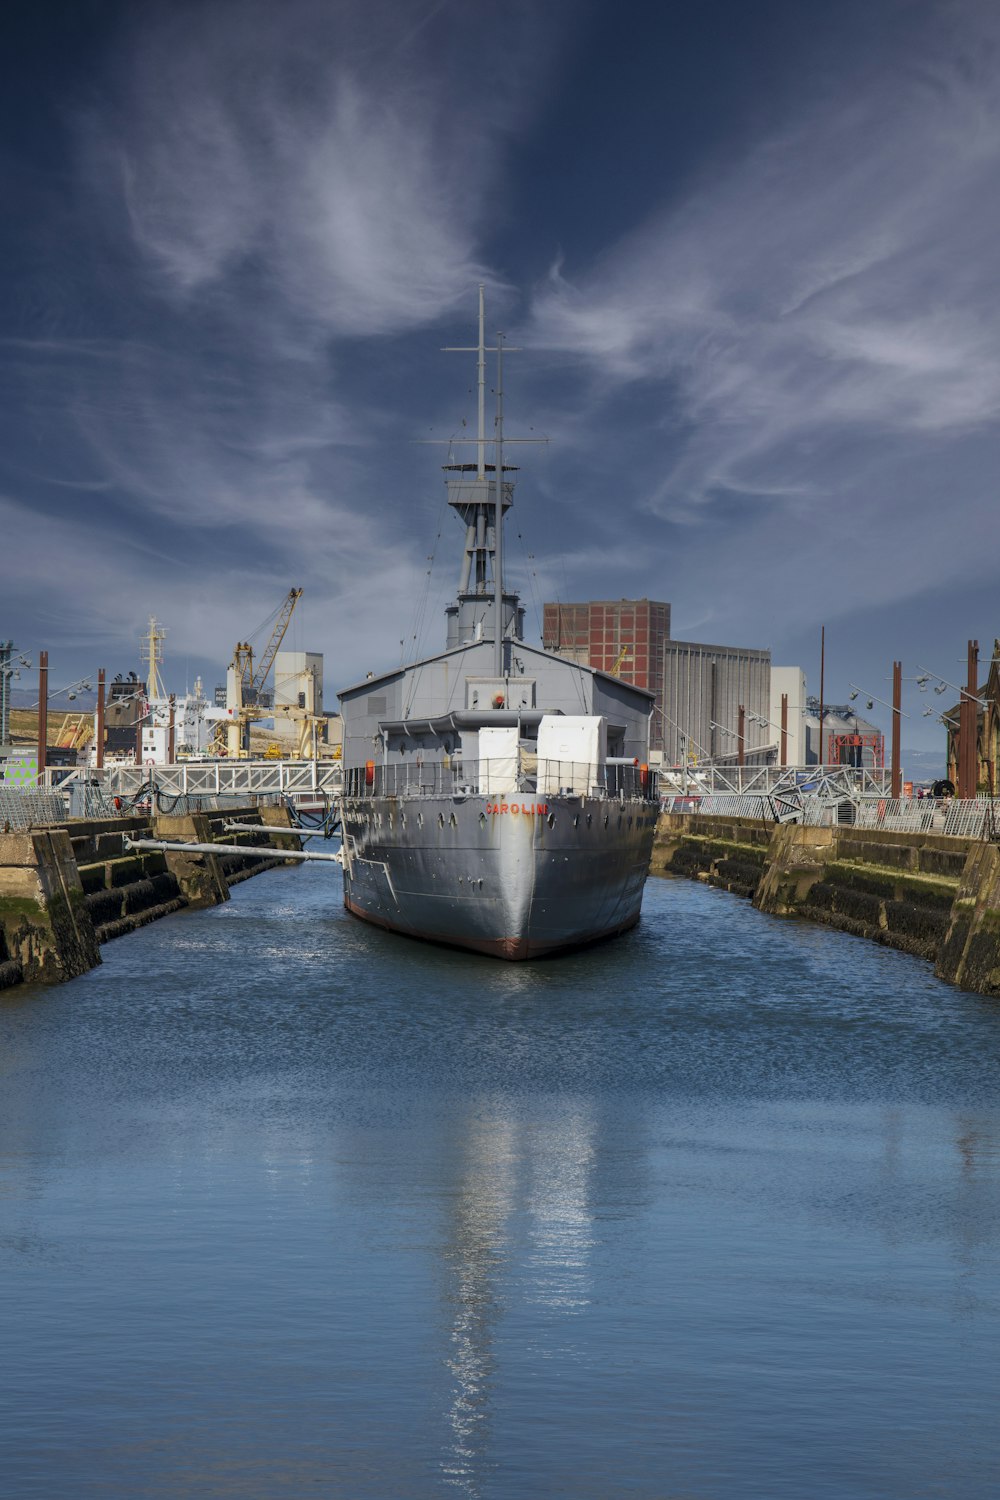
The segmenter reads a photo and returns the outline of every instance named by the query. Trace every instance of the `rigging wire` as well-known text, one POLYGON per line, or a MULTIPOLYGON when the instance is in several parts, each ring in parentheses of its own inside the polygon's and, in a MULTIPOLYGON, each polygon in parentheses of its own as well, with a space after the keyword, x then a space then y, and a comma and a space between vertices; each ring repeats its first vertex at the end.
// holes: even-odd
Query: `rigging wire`
POLYGON ((517 540, 521 543, 522 554, 524 559, 524 570, 534 621, 540 641, 543 637, 543 627, 542 614, 535 585, 537 574, 531 565, 534 561, 534 554, 528 552, 522 533, 519 529, 516 533, 517 540))

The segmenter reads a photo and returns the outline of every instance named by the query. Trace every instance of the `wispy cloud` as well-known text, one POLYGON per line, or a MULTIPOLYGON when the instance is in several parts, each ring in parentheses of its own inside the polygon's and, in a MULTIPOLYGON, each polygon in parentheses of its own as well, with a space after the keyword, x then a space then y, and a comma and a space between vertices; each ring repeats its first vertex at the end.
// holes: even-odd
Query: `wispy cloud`
MULTIPOLYGON (((80 619, 97 640, 131 640, 149 608, 168 620, 172 648, 219 657, 291 583, 303 584, 312 640, 348 678, 398 658, 408 613, 426 585, 426 539, 381 442, 389 425, 375 374, 409 330, 438 321, 460 303, 472 316, 476 281, 499 285, 480 248, 500 201, 507 144, 530 120, 564 9, 517 0, 501 16, 442 0, 415 6, 402 0, 209 0, 126 10, 98 86, 70 117, 77 141, 77 206, 102 265, 89 283, 75 244, 53 258, 65 287, 79 294, 68 322, 48 311, 38 332, 5 340, 6 363, 31 424, 30 452, 7 456, 13 484, 0 521, 22 538, 15 607, 26 616, 40 591, 73 604, 51 608, 44 623, 51 645, 81 640, 80 619), (481 58, 517 62, 501 90, 484 89, 481 58), (48 517, 48 545, 36 529, 48 517)), ((397 416, 390 429, 397 449, 413 429, 397 416)))
POLYGON ((1000 22, 989 8, 958 5, 908 13, 916 23, 891 68, 858 66, 851 77, 829 78, 826 93, 790 109, 783 130, 743 146, 727 167, 714 167, 691 192, 606 251, 598 265, 569 270, 557 264, 536 294, 527 338, 576 359, 590 373, 588 427, 599 436, 601 406, 627 386, 660 388, 659 440, 668 461, 635 501, 666 520, 690 533, 683 556, 700 582, 745 603, 737 581, 750 575, 788 590, 788 603, 807 616, 818 607, 855 608, 873 594, 912 595, 950 566, 966 573, 970 560, 911 542, 939 528, 943 507, 954 529, 993 527, 992 480, 981 446, 993 438, 1000 399, 1000 309, 995 296, 995 246, 1000 228, 1000 22), (798 586, 785 565, 790 555, 815 561, 798 586), (857 554, 879 559, 873 570, 857 554))
POLYGON ((324 335, 394 333, 433 320, 455 305, 479 279, 490 279, 477 240, 498 189, 504 138, 524 120, 550 27, 534 5, 513 5, 501 26, 476 8, 437 3, 418 8, 389 0, 341 0, 336 6, 311 0, 287 0, 282 4, 217 2, 198 6, 167 7, 144 15, 123 46, 117 78, 118 110, 92 114, 86 139, 91 179, 121 193, 134 243, 178 299, 227 290, 239 275, 324 335), (523 42, 521 62, 499 91, 486 90, 475 60, 480 44, 508 57, 523 42))

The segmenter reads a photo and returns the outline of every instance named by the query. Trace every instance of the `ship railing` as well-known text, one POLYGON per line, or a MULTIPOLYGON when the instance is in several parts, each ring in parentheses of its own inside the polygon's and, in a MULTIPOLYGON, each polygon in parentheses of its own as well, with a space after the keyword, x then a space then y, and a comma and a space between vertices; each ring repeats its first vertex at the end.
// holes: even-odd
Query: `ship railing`
POLYGON ((344 772, 344 794, 349 797, 407 796, 448 797, 484 796, 495 800, 531 795, 533 799, 555 796, 589 796, 597 798, 638 798, 658 803, 659 797, 656 772, 637 764, 540 760, 526 755, 520 763, 512 755, 491 760, 465 760, 433 761, 346 768, 344 772))

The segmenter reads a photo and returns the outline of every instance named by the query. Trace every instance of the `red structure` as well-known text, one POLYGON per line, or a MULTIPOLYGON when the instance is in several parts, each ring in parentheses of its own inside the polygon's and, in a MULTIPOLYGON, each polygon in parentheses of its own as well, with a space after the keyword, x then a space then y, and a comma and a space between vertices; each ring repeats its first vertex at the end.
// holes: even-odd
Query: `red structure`
POLYGON ((570 604, 545 603, 543 618, 543 647, 619 677, 624 681, 649 690, 661 697, 663 684, 663 643, 670 639, 670 605, 665 602, 623 599, 570 604))
POLYGON ((869 764, 874 769, 884 769, 885 759, 885 746, 884 737, 881 732, 876 731, 871 733, 831 732, 827 742, 827 755, 826 764, 833 765, 862 767, 869 764), (871 752, 870 764, 865 758, 865 749, 871 752))

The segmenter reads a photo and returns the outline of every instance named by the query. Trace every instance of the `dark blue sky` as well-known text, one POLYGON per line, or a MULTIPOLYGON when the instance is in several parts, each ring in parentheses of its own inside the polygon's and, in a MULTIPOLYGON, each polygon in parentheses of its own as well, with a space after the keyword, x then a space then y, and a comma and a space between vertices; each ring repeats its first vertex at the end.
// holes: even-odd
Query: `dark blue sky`
MULTIPOLYGON (((78 0, 12 12, 2 60, 0 282, 0 631, 31 652, 47 646, 57 675, 130 668, 149 612, 167 625, 167 680, 178 689, 197 670, 218 681, 236 640, 252 632, 293 583, 305 587, 293 644, 325 651, 331 687, 442 640, 441 606, 455 587, 460 528, 441 508, 440 451, 412 440, 458 433, 474 416, 473 367, 439 346, 473 339, 477 281, 487 282, 489 318, 524 349, 508 365, 509 428, 549 435, 548 447, 524 448, 510 559, 536 632, 535 600, 647 595, 672 601, 675 635, 764 647, 818 679, 818 627, 828 625, 828 697, 844 697, 852 679, 880 694, 894 657, 957 677, 968 635, 993 646, 1000 379, 995 263, 1000 200, 1000 10, 982 3, 696 0, 658 5, 283 0, 129 5, 78 0)), ((905 741, 916 749, 940 742, 915 690, 905 741)))

